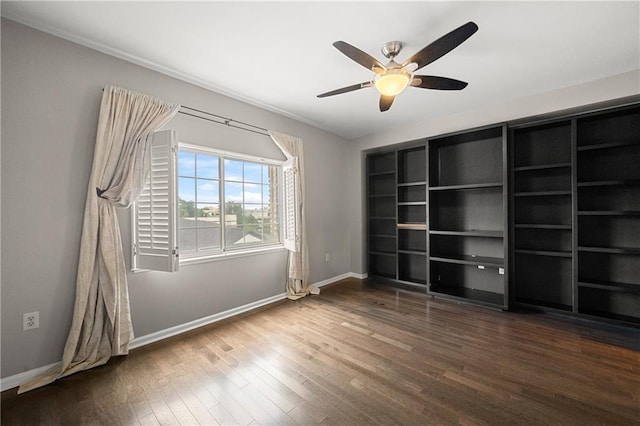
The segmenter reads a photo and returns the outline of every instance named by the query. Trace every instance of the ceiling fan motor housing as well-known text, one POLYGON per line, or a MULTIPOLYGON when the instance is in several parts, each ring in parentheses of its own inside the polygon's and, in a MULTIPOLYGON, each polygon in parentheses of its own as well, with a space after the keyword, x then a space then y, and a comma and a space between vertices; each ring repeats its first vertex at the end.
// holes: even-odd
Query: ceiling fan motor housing
POLYGON ((382 54, 387 58, 393 60, 401 50, 403 46, 402 42, 398 41, 392 41, 385 43, 381 50, 382 54))

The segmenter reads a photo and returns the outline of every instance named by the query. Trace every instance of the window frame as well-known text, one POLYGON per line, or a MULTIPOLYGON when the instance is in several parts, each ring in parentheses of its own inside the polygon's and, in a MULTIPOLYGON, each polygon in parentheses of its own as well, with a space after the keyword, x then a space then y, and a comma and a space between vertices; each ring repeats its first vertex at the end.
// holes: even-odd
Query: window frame
MULTIPOLYGON (((227 247, 226 240, 226 225, 223 214, 220 221, 221 244, 219 249, 214 249, 203 252, 197 252, 187 255, 183 254, 182 249, 178 243, 180 255, 179 260, 180 265, 184 265, 219 260, 227 258, 245 256, 265 252, 284 249, 284 229, 282 211, 284 193, 283 176, 283 167, 284 161, 249 155, 178 141, 177 146, 176 159, 181 151, 219 157, 218 171, 219 197, 220 208, 223 212, 225 201, 225 167, 224 163, 226 159, 248 162, 277 167, 278 182, 276 184, 276 188, 278 199, 277 219, 278 227, 278 242, 250 245, 244 245, 240 247, 227 247)), ((177 208, 179 204, 179 169, 176 164, 175 172, 176 184, 176 194, 174 202, 177 208)), ((176 223, 176 230, 179 242, 180 226, 176 223)), ((244 184, 244 175, 242 181, 244 184)))

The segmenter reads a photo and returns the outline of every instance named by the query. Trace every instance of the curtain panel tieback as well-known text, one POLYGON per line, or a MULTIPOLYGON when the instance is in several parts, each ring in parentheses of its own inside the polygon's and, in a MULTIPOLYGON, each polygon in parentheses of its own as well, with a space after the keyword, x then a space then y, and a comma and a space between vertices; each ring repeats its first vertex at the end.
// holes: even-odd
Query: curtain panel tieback
POLYGON ((96 192, 98 197, 104 199, 108 199, 107 197, 103 197, 102 194, 108 190, 106 189, 101 189, 96 187, 96 192))

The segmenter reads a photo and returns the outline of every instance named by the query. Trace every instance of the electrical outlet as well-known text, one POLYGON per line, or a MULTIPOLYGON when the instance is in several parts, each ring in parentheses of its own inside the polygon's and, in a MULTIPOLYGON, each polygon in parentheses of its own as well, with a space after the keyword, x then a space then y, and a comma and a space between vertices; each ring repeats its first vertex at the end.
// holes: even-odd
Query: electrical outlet
POLYGON ((325 262, 329 262, 330 260, 330 255, 327 251, 327 253, 325 253, 325 262))
POLYGON ((39 312, 34 312, 30 313, 27 313, 23 314, 23 331, 40 328, 39 327, 39 312))

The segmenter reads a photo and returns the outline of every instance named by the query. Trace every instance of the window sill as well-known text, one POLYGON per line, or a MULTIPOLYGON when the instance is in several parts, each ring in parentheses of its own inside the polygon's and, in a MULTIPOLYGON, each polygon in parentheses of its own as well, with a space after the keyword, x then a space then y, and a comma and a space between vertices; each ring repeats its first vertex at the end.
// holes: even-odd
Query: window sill
POLYGON ((188 258, 184 258, 180 260, 180 266, 186 266, 196 264, 212 262, 242 257, 251 256, 267 253, 286 250, 282 244, 273 246, 233 251, 233 250, 200 257, 188 258))
MULTIPOLYGON (((180 267, 193 265, 196 264, 206 263, 219 261, 257 255, 274 252, 287 251, 283 244, 259 248, 242 250, 223 252, 205 256, 181 259, 179 262, 180 267)), ((145 272, 151 272, 150 270, 144 269, 131 269, 134 274, 145 272)))

